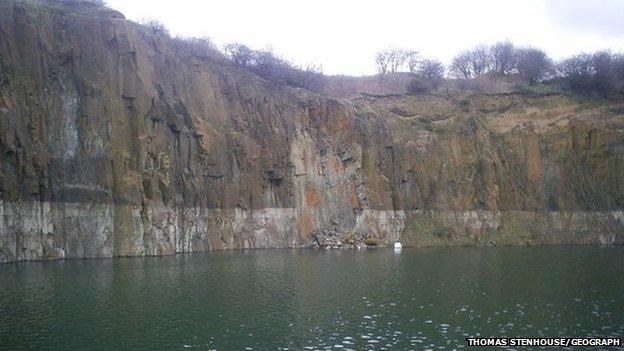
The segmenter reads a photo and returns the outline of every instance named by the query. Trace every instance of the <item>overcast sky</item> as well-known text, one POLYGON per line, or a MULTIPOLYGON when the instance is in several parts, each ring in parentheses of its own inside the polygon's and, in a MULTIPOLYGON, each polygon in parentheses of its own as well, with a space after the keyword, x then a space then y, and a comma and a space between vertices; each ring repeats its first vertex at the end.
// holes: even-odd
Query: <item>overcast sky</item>
POLYGON ((130 20, 157 19, 168 27, 172 35, 185 36, 208 36, 219 46, 229 42, 242 42, 256 49, 271 47, 284 57, 298 64, 316 63, 321 64, 326 74, 340 74, 359 75, 375 73, 373 58, 374 52, 387 47, 397 47, 418 50, 424 55, 448 63, 456 53, 480 43, 487 44, 507 39, 518 45, 529 45, 543 49, 555 59, 583 51, 593 51, 605 48, 615 51, 624 51, 624 0, 519 0, 515 1, 495 0, 373 0, 227 0, 213 1, 191 0, 105 0, 109 6, 125 14, 130 20))

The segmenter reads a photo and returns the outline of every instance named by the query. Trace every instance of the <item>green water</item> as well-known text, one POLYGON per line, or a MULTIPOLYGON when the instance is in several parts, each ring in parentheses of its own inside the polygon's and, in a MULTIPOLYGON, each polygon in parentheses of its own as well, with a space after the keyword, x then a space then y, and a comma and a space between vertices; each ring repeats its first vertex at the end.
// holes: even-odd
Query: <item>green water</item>
POLYGON ((624 332, 624 247, 533 247, 484 249, 405 249, 398 254, 390 250, 349 251, 269 250, 216 252, 165 257, 33 262, 0 265, 0 349, 107 350, 327 350, 448 350, 465 348, 465 336, 622 336, 624 332))

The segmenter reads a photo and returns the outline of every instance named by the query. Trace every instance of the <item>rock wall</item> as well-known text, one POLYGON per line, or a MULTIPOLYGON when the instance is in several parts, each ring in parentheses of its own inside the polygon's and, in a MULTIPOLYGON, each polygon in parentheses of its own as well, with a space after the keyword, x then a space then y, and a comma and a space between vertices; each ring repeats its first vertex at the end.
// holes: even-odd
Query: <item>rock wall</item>
POLYGON ((113 11, 85 4, 70 8, 56 1, 0 1, 0 262, 20 260, 165 254, 231 248, 384 245, 400 238, 407 245, 479 245, 577 243, 624 243, 624 181, 624 109, 621 103, 580 101, 561 95, 469 95, 459 92, 438 96, 366 96, 342 101, 269 82, 233 65, 217 55, 206 55, 186 42, 153 33, 113 11))

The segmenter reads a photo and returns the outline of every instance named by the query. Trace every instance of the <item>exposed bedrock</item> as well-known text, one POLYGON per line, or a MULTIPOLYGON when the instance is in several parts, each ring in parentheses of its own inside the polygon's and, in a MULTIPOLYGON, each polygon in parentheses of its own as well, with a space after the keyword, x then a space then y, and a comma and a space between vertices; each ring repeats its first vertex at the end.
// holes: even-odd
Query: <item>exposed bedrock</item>
POLYGON ((196 55, 178 40, 152 34, 113 11, 78 12, 30 1, 0 0, 0 262, 40 259, 150 255, 232 248, 385 245, 399 239, 407 245, 494 245, 571 243, 622 244, 624 240, 624 107, 618 102, 584 102, 561 95, 485 95, 367 96, 346 100, 338 100, 268 82, 217 57, 196 55))

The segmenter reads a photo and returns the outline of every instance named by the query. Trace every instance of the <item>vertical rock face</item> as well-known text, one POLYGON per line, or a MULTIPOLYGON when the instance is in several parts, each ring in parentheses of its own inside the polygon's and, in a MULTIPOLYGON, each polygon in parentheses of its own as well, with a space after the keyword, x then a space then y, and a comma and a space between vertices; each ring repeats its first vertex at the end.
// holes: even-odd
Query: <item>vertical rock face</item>
POLYGON ((0 1, 0 258, 0 262, 20 260, 128 255, 156 255, 229 248, 286 247, 369 244, 382 246, 399 238, 409 245, 469 245, 547 243, 622 243, 624 239, 624 108, 617 103, 587 104, 559 95, 400 96, 368 97, 339 101, 268 82, 219 58, 194 54, 184 42, 152 34, 113 11, 85 5, 72 11, 54 2, 0 1))

